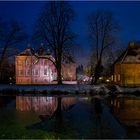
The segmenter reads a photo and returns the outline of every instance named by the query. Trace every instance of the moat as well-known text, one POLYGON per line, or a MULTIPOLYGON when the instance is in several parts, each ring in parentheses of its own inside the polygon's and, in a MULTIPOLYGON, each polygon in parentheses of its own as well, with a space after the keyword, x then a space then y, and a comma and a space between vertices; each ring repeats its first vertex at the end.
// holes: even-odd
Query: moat
POLYGON ((27 138, 39 138, 44 139, 51 138, 49 139, 68 138, 84 139, 93 138, 91 139, 98 138, 140 138, 140 98, 131 96, 127 97, 120 96, 120 97, 105 98, 98 96, 60 96, 55 96, 0 96, 0 138, 18 138, 22 139, 27 138))

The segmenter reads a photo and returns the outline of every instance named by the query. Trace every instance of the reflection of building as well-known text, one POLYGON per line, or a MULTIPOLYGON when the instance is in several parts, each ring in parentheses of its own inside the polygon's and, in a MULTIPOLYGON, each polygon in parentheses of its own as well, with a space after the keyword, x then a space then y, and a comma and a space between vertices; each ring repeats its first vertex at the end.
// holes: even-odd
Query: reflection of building
MULTIPOLYGON (((55 111, 56 111, 58 104, 58 98, 56 97, 42 97, 32 96, 34 97, 28 96, 17 96, 16 99, 16 109, 22 111, 32 111, 40 115, 52 116, 55 111)), ((74 97, 62 97, 61 106, 62 110, 66 110, 72 105, 76 103, 76 98, 74 97)))
POLYGON ((123 54, 119 57, 115 63, 114 68, 114 75, 113 79, 116 84, 123 86, 140 86, 140 43, 136 42, 133 42, 129 43, 129 46, 123 54))
POLYGON ((51 116, 53 114, 57 107, 57 99, 54 97, 32 97, 28 96, 30 97, 24 96, 17 96, 16 99, 16 109, 22 111, 32 111, 38 113, 40 115, 46 115, 51 116))
MULTIPOLYGON (((56 83, 57 77, 57 72, 55 67, 53 63, 56 60, 48 53, 46 53, 43 47, 41 47, 35 52, 30 48, 25 49, 24 51, 19 54, 21 55, 16 56, 16 84, 49 84, 56 83)), ((69 63, 71 64, 62 64, 62 79, 65 81, 75 81, 76 79, 76 65, 73 63, 69 63)))
POLYGON ((140 99, 136 98, 128 97, 123 98, 125 97, 121 97, 119 98, 111 99, 111 102, 110 103, 113 107, 113 111, 115 115, 115 117, 116 115, 120 122, 122 122, 123 124, 130 125, 134 125, 140 122, 140 99))

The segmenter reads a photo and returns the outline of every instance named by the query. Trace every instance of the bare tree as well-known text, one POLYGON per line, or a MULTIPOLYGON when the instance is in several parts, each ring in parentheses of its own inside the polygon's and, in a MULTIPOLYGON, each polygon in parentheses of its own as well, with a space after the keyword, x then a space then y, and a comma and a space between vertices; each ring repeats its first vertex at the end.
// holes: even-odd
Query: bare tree
MULTIPOLYGON (((102 63, 103 55, 104 51, 110 47, 111 47, 115 44, 117 39, 116 34, 119 28, 119 26, 117 22, 114 18, 113 13, 109 11, 99 10, 100 11, 93 12, 89 17, 89 33, 93 50, 93 52, 96 56, 96 61, 94 74, 92 78, 94 78, 94 83, 97 83, 97 81, 103 69, 102 63)), ((93 84, 93 79, 92 82, 93 84)))
POLYGON ((72 8, 71 7, 68 3, 69 2, 61 1, 51 1, 46 4, 46 5, 39 18, 35 33, 33 38, 36 39, 41 39, 49 48, 52 52, 54 56, 55 60, 54 64, 56 68, 57 72, 57 78, 58 84, 62 84, 61 65, 64 60, 72 60, 72 47, 74 46, 73 41, 75 37, 75 35, 71 32, 70 25, 74 17, 74 13, 72 8))
POLYGON ((14 49, 15 51, 15 46, 18 45, 27 38, 27 35, 23 32, 21 27, 18 23, 14 21, 15 22, 10 22, 10 23, 2 21, 1 19, 0 22, 0 44, 1 48, 0 53, 0 78, 2 74, 3 64, 4 60, 8 58, 7 57, 10 55, 8 54, 13 55, 14 49))

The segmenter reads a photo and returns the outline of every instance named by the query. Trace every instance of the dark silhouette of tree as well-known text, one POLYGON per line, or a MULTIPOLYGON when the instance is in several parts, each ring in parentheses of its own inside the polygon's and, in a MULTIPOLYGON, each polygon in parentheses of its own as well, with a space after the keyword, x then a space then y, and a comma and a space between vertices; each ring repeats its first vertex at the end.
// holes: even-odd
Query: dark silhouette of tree
POLYGON ((0 76, 1 80, 0 78, 0 83, 11 83, 15 82, 15 68, 14 70, 15 66, 14 64, 9 62, 8 59, 4 59, 2 63, 1 70, 1 78, 0 76))
POLYGON ((47 3, 38 20, 36 30, 34 36, 33 34, 33 39, 38 39, 44 42, 49 48, 54 56, 55 60, 55 62, 54 64, 56 68, 57 72, 57 78, 58 84, 62 84, 61 67, 62 62, 65 61, 73 61, 72 54, 73 49, 72 49, 74 46, 73 41, 75 37, 75 35, 71 32, 70 25, 74 17, 74 12, 72 8, 68 3, 69 2, 61 1, 51 1, 47 3))
POLYGON ((1 47, 0 54, 0 78, 2 75, 2 70, 4 65, 3 64, 5 59, 6 59, 10 56, 14 55, 15 50, 15 46, 18 45, 27 38, 27 36, 23 31, 23 29, 22 29, 20 24, 14 21, 12 22, 5 22, 1 20, 0 21, 0 43, 1 47))
POLYGON ((92 46, 93 50, 93 54, 94 53, 96 57, 96 61, 94 73, 92 82, 93 84, 93 80, 95 84, 96 84, 99 77, 103 70, 102 60, 103 58, 103 54, 106 49, 110 49, 108 48, 111 47, 115 44, 117 40, 116 34, 117 30, 118 32, 119 26, 113 15, 114 14, 110 11, 99 10, 90 14, 89 19, 89 33, 92 46))

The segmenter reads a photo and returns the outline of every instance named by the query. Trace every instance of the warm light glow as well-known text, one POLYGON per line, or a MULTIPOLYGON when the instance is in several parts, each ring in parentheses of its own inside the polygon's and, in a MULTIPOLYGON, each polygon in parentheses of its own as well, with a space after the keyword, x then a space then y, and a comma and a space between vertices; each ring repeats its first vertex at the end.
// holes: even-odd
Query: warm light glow
POLYGON ((108 79, 106 79, 106 82, 110 82, 110 80, 108 79))
POLYGON ((99 77, 99 80, 103 80, 103 77, 99 77))

